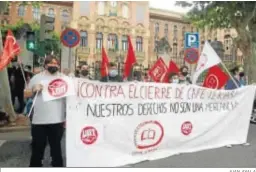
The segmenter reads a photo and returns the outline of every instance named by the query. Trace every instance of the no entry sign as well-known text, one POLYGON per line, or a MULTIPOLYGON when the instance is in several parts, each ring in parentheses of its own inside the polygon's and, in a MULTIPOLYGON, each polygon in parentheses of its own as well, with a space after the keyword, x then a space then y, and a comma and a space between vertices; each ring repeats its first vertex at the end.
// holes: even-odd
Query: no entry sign
POLYGON ((194 64, 197 63, 199 56, 198 50, 194 48, 189 48, 185 50, 184 59, 184 60, 190 64, 194 64))
POLYGON ((79 44, 80 40, 80 35, 78 31, 74 29, 70 28, 68 28, 64 30, 61 35, 61 42, 62 42, 64 46, 71 48, 74 47, 79 44))

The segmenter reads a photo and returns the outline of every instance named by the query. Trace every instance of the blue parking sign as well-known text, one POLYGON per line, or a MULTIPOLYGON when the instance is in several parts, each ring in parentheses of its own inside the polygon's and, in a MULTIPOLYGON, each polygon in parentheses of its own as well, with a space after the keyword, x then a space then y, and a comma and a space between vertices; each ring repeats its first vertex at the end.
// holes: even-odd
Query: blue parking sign
POLYGON ((185 32, 185 49, 192 48, 199 48, 199 34, 198 32, 192 33, 187 32, 186 34, 185 32))

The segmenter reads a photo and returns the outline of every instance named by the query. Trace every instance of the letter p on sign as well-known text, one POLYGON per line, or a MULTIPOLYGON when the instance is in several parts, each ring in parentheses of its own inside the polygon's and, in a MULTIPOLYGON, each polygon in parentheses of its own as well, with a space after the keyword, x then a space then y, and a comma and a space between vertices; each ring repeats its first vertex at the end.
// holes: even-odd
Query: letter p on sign
POLYGON ((194 35, 188 35, 188 46, 191 46, 193 42, 194 44, 196 41, 196 36, 194 35))
POLYGON ((197 33, 186 33, 185 38, 186 38, 185 41, 185 46, 186 50, 188 48, 199 48, 199 34, 197 33))

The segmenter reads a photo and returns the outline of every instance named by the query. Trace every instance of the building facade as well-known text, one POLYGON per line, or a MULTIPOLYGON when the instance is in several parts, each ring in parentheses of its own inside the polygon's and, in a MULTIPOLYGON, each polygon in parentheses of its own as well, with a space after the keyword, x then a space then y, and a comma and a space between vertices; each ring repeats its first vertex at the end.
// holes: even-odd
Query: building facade
POLYGON ((49 1, 41 3, 39 6, 33 6, 29 1, 28 4, 24 5, 20 2, 16 1, 18 2, 12 1, 14 2, 9 3, 9 6, 3 14, 4 15, 0 15, 1 25, 9 24, 13 24, 14 25, 23 19, 24 23, 40 23, 40 18, 42 14, 44 14, 55 18, 55 32, 60 33, 65 27, 69 25, 72 18, 73 2, 63 1, 64 2, 59 2, 49 1))
POLYGON ((134 48, 138 63, 144 66, 148 66, 154 63, 161 54, 158 48, 164 44, 168 44, 169 49, 168 54, 179 66, 184 65, 188 65, 184 60, 184 32, 200 32, 200 51, 201 51, 205 41, 212 41, 217 40, 223 42, 224 52, 223 61, 227 63, 234 61, 242 64, 242 55, 233 44, 233 40, 237 35, 233 29, 224 29, 210 30, 206 28, 199 30, 184 20, 184 14, 175 12, 152 8, 149 8, 149 2, 141 1, 65 1, 63 2, 45 1, 40 4, 40 7, 35 7, 30 4, 24 6, 18 2, 11 2, 9 7, 3 15, 0 15, 1 25, 14 24, 21 20, 28 23, 39 22, 42 13, 55 18, 55 31, 59 33, 68 26, 77 29, 80 33, 81 39, 80 44, 74 49, 73 54, 76 65, 86 62, 93 63, 101 60, 101 47, 104 47, 110 60, 114 62, 119 61, 123 62, 126 57, 128 45, 127 35, 131 37, 132 43, 134 48), (162 43, 163 37, 167 42, 162 43))
POLYGON ((134 48, 138 63, 148 65, 149 58, 148 53, 149 38, 150 34, 149 27, 149 3, 144 1, 139 2, 129 1, 90 1, 80 2, 75 1, 73 5, 73 20, 70 26, 80 31, 81 40, 79 46, 76 51, 77 60, 80 62, 93 62, 101 60, 101 48, 103 45, 111 62, 119 61, 123 61, 126 57, 128 45, 128 35, 130 36, 134 48))

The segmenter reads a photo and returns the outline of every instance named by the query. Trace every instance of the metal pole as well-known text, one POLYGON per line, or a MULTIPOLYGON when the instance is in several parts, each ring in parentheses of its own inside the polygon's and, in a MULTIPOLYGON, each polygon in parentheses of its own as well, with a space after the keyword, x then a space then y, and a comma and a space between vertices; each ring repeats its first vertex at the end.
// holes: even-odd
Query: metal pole
POLYGON ((60 48, 60 72, 62 69, 62 50, 60 48))
POLYGON ((77 52, 78 48, 76 48, 75 53, 75 65, 74 63, 75 68, 73 69, 76 69, 77 63, 77 52))
POLYGON ((71 52, 71 48, 69 48, 69 55, 68 66, 70 70, 71 66, 71 61, 72 63, 71 56, 72 56, 71 52))

